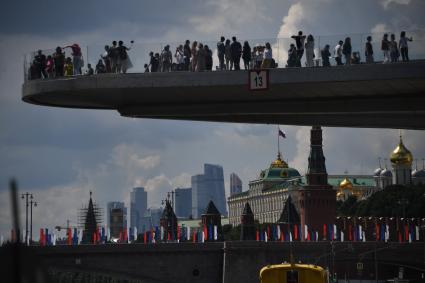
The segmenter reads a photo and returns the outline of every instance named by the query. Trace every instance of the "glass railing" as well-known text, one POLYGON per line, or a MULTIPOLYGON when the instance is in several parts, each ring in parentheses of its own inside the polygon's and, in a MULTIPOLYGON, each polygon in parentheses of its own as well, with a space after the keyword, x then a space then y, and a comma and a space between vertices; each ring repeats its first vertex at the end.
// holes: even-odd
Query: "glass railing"
MULTIPOLYGON (((332 67, 336 65, 334 50, 340 40, 344 41, 347 36, 351 38, 352 53, 358 55, 358 58, 352 58, 352 63, 366 63, 365 52, 365 48, 368 36, 372 36, 373 55, 375 63, 379 63, 384 61, 384 54, 381 48, 381 42, 384 33, 367 33, 362 34, 347 34, 323 36, 314 36, 314 54, 313 67, 323 66, 322 50, 326 45, 330 45, 330 55, 329 62, 332 67)), ((127 73, 141 73, 145 72, 145 64, 149 65, 150 61, 149 52, 158 53, 159 57, 167 44, 172 56, 172 64, 169 71, 179 71, 185 67, 176 65, 176 50, 180 45, 184 45, 185 38, 182 42, 166 43, 144 43, 136 42, 133 44, 124 41, 124 45, 130 48, 128 52, 128 57, 131 62, 132 67, 127 70, 127 73)), ((267 42, 271 45, 274 63, 272 66, 278 68, 283 68, 288 67, 288 51, 291 44, 295 44, 295 40, 291 38, 257 39, 247 39, 237 38, 243 47, 245 41, 248 41, 251 51, 258 46, 264 46, 267 42)), ((49 62, 54 66, 45 66, 40 68, 39 64, 35 60, 37 55, 37 51, 25 55, 24 64, 24 68, 25 80, 32 79, 56 78, 62 77, 62 73, 55 70, 54 62, 49 62)), ((88 64, 91 64, 94 74, 97 74, 96 67, 99 61, 104 62, 102 56, 105 52, 105 45, 110 43, 81 46, 82 58, 85 64, 81 69, 82 75, 90 73, 88 69, 88 64)), ((409 51, 409 60, 425 59, 425 30, 415 30, 406 32, 408 38, 413 38, 412 42, 408 41, 409 51)), ((213 71, 219 70, 219 60, 217 54, 217 41, 197 41, 208 46, 212 54, 212 65, 210 69, 213 71)), ((252 54, 249 64, 249 69, 259 65, 260 59, 257 58, 257 65, 255 62, 257 54, 252 54)), ((46 57, 46 62, 48 56, 54 56, 55 51, 55 47, 48 50, 42 50, 42 54, 46 57)), ((302 67, 311 66, 311 64, 307 64, 306 59, 306 49, 298 65, 302 67)), ((70 48, 63 49, 65 59, 72 60, 72 52, 70 48)), ((75 75, 71 67, 65 75, 71 76, 75 75)), ((397 46, 400 36, 400 32, 394 32, 396 38, 397 46)), ((244 70, 244 61, 241 57, 240 64, 241 71, 244 70)), ((387 32, 389 40, 392 32, 387 32)), ((345 63, 344 55, 341 62, 345 63)), ((158 70, 161 71, 161 63, 158 70)), ((399 62, 402 59, 400 55, 399 62)))

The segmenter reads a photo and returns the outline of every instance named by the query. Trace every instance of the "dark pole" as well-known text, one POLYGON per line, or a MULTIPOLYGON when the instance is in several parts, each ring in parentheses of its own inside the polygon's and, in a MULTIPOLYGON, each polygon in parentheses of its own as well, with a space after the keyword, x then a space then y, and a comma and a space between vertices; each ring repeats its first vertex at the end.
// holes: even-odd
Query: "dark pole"
POLYGON ((13 178, 10 182, 10 190, 12 206, 12 213, 13 221, 15 232, 17 239, 17 244, 15 244, 14 269, 14 274, 16 282, 21 282, 20 261, 20 251, 19 247, 20 239, 20 233, 19 229, 20 229, 19 219, 18 196, 18 191, 16 182, 13 178))
POLYGON ((35 208, 37 206, 37 202, 34 202, 33 199, 33 195, 31 195, 30 208, 30 243, 32 243, 33 235, 33 231, 32 226, 33 222, 32 218, 33 220, 33 215, 32 210, 34 205, 35 208))

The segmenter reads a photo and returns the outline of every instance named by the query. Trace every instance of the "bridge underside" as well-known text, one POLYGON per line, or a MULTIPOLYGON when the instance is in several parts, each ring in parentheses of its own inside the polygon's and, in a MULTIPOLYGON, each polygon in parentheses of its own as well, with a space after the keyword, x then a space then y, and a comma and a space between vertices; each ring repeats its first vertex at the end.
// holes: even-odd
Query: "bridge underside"
POLYGON ((347 97, 341 100, 333 99, 312 99, 256 102, 252 103, 222 103, 194 104, 188 105, 184 104, 138 105, 123 106, 117 109, 122 116, 144 118, 224 122, 294 125, 307 126, 319 124, 323 126, 340 127, 381 128, 425 129, 425 112, 422 108, 425 103, 425 95, 410 95, 401 98, 395 97, 387 97, 378 99, 365 97, 347 97), (372 106, 382 103, 378 111, 372 106))
POLYGON ((250 91, 248 87, 248 73, 244 71, 151 73, 147 74, 107 74, 48 80, 27 81, 23 86, 23 101, 40 105, 73 108, 100 109, 117 110, 122 116, 144 118, 206 121, 298 125, 315 125, 347 127, 425 129, 425 60, 407 63, 362 65, 325 68, 291 68, 270 70, 270 82, 269 89, 265 91, 250 91))

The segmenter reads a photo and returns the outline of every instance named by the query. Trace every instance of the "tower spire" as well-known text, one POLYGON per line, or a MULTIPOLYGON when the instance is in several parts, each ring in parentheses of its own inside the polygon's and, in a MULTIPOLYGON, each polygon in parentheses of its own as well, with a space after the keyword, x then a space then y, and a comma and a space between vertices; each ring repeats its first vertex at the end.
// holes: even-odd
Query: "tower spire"
POLYGON ((322 142, 322 130, 320 126, 313 126, 311 130, 311 139, 310 154, 308 160, 308 170, 306 175, 307 179, 307 184, 310 186, 327 186, 328 184, 326 167, 325 162, 325 158, 323 153, 322 142))

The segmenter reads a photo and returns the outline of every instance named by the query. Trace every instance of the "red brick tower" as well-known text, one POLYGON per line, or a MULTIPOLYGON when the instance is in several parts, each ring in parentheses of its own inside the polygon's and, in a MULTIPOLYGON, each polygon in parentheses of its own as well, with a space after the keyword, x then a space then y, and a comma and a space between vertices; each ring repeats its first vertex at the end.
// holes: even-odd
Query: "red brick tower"
POLYGON ((313 126, 311 130, 311 143, 310 154, 308 160, 308 170, 306 177, 307 185, 302 188, 298 191, 298 201, 297 205, 299 208, 302 228, 306 224, 308 228, 319 232, 319 235, 321 235, 323 224, 332 224, 335 222, 336 210, 336 192, 328 183, 328 176, 326 171, 325 160, 322 147, 322 130, 320 126, 313 126))

